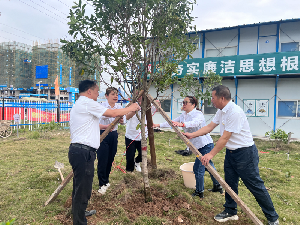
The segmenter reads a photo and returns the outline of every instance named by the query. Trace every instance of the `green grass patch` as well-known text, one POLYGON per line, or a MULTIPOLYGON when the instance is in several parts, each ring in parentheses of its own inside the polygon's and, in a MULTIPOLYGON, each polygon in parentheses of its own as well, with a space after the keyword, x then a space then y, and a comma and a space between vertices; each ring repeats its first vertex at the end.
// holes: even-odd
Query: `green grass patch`
MULTIPOLYGON (((68 184, 55 201, 44 207, 46 201, 61 182, 59 172, 53 167, 56 160, 64 164, 62 171, 65 177, 71 170, 68 160, 68 149, 70 141, 70 135, 68 130, 47 128, 40 130, 19 132, 21 139, 17 139, 15 133, 7 139, 0 139, 0 152, 1 156, 0 171, 0 222, 6 222, 15 218, 14 224, 60 224, 57 215, 68 215, 69 209, 64 206, 72 191, 72 181, 68 184)), ((139 214, 134 218, 128 214, 130 210, 126 207, 130 202, 143 201, 142 199, 136 200, 137 196, 143 193, 142 175, 138 173, 125 174, 115 167, 110 176, 111 186, 106 195, 91 199, 91 203, 106 210, 104 215, 97 219, 97 224, 174 224, 180 218, 187 220, 192 224, 216 224, 212 217, 223 210, 224 196, 216 193, 211 193, 206 190, 204 199, 190 198, 193 190, 185 187, 179 166, 187 162, 194 162, 195 156, 183 156, 176 154, 174 150, 185 149, 185 144, 172 132, 155 133, 155 139, 157 163, 157 170, 149 170, 150 185, 158 199, 165 198, 167 208, 157 210, 157 214, 149 216, 146 212, 139 214), (184 207, 183 201, 190 207, 184 207), (176 209, 175 204, 181 207, 176 209)), ((267 187, 280 218, 280 222, 285 224, 298 224, 300 220, 300 177, 299 173, 300 159, 300 143, 294 142, 288 145, 284 144, 280 149, 275 149, 270 141, 255 140, 259 151, 269 153, 259 153, 260 159, 259 167, 261 176, 267 187)), ((266 219, 254 198, 241 181, 239 187, 239 196, 260 220, 266 223, 266 219)), ((127 163, 124 154, 125 148, 124 127, 120 127, 117 156, 115 158, 115 165, 123 169, 127 163)), ((222 150, 213 160, 220 175, 224 178, 223 163, 226 150, 222 150)), ((252 223, 239 208, 240 223, 231 222, 227 224, 247 224, 252 223)), ((205 189, 212 188, 212 182, 206 172, 205 177, 205 189)), ((98 190, 98 178, 95 170, 93 190, 98 190)), ((212 136, 216 142, 218 136, 212 136)))

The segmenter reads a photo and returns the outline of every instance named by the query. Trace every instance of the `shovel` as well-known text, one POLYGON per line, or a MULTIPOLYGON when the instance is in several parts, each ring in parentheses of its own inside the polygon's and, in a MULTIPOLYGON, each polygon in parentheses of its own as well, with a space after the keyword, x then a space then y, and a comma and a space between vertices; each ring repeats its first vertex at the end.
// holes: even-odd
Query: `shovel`
POLYGON ((55 163, 54 167, 57 169, 58 169, 59 172, 61 177, 61 180, 64 181, 64 178, 62 173, 61 170, 62 169, 64 168, 64 164, 57 161, 55 161, 55 163))

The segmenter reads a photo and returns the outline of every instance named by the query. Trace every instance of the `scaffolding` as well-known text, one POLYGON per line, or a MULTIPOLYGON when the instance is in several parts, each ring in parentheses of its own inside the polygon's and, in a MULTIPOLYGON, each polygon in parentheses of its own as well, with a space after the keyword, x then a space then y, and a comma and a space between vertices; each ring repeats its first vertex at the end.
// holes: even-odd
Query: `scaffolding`
POLYGON ((6 42, 0 43, 0 87, 29 89, 33 87, 35 89, 38 83, 42 84, 44 86, 48 86, 48 90, 55 86, 54 85, 55 80, 58 75, 58 80, 59 86, 63 88, 70 87, 78 87, 79 81, 86 79, 94 79, 99 77, 98 72, 90 75, 82 74, 82 66, 81 66, 70 59, 70 57, 61 50, 61 46, 57 39, 56 43, 49 41, 45 44, 41 44, 36 41, 33 46, 15 42, 6 42), (47 69, 42 78, 36 76, 38 71, 36 70, 44 66, 47 69))
POLYGON ((5 42, 0 44, 0 85, 8 87, 18 87, 29 88, 31 84, 32 76, 31 70, 32 48, 31 46, 22 43, 14 42, 5 42))

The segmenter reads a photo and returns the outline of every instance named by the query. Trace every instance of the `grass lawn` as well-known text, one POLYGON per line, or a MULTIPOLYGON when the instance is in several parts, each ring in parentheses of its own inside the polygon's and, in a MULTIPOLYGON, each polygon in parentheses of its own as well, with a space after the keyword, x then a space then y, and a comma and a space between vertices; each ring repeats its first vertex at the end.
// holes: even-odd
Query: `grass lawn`
MULTIPOLYGON (((69 212, 66 202, 72 191, 72 181, 68 184, 55 201, 44 207, 45 202, 61 182, 59 172, 53 167, 56 160, 66 165, 62 171, 65 177, 71 170, 67 156, 70 139, 69 130, 56 130, 47 132, 19 132, 20 137, 25 139, 17 139, 16 134, 6 139, 0 139, 0 222, 5 222, 16 217, 15 224, 61 224, 61 217, 68 216, 69 212)), ((104 197, 93 194, 90 204, 98 205, 102 202, 106 202, 109 207, 101 206, 105 212, 91 220, 89 224, 218 224, 212 217, 223 210, 224 196, 206 191, 204 200, 190 198, 193 189, 185 188, 179 166, 186 162, 192 162, 196 159, 193 155, 184 157, 174 153, 175 150, 184 149, 186 145, 172 132, 163 132, 155 134, 155 139, 158 171, 164 171, 164 176, 154 176, 150 177, 151 186, 156 197, 165 198, 171 203, 176 200, 181 204, 179 208, 169 206, 170 210, 164 207, 162 214, 153 215, 142 213, 133 217, 128 214, 129 210, 123 202, 138 201, 144 204, 138 195, 142 193, 143 187, 141 175, 137 173, 132 174, 125 174, 116 168, 112 172, 110 178, 111 188, 104 197), (180 216, 184 218, 182 223, 178 220, 180 216), (186 201, 191 207, 185 207, 186 201), (126 186, 129 182, 131 186, 126 186)), ((269 141, 254 140, 260 152, 260 174, 268 189, 276 209, 280 217, 280 224, 299 224, 300 218, 300 143, 294 142, 284 146, 280 149, 274 149, 269 141), (290 153, 287 161, 287 154, 288 150, 290 153)), ((239 196, 258 218, 266 224, 266 220, 260 208, 251 194, 240 181, 239 196)), ((123 154, 125 148, 124 129, 120 129, 120 133, 118 145, 118 152, 115 158, 115 166, 125 166, 126 160, 123 154)), ((213 160, 220 175, 224 177, 223 169, 224 149, 213 160)), ((225 224, 251 224, 251 220, 239 209, 240 220, 227 223, 225 224)), ((205 189, 211 188, 213 184, 206 173, 205 178, 205 189)), ((95 171, 93 190, 97 190, 97 176, 95 171)), ((216 142, 218 136, 212 136, 216 142)))

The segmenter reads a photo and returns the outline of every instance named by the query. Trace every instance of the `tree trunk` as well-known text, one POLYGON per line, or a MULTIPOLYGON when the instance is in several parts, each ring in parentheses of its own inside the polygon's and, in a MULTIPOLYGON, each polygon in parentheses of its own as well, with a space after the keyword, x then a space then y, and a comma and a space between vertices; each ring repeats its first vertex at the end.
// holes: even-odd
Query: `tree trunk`
POLYGON ((141 139, 142 158, 142 162, 141 166, 143 179, 144 184, 144 188, 145 202, 151 202, 152 200, 152 196, 151 196, 149 180, 148 176, 147 159, 147 142, 145 134, 145 120, 147 105, 147 100, 145 94, 143 94, 143 98, 141 108, 141 133, 142 141, 141 139))
POLYGON ((153 121, 152 117, 151 108, 151 104, 149 99, 147 99, 147 108, 149 108, 146 113, 147 124, 148 134, 150 148, 151 162, 152 169, 157 169, 156 158, 155 146, 154 139, 153 121))

